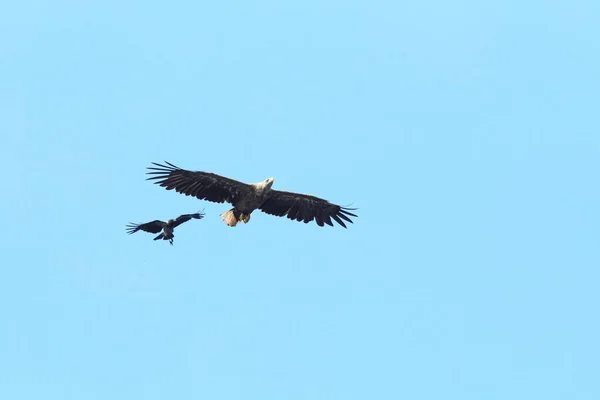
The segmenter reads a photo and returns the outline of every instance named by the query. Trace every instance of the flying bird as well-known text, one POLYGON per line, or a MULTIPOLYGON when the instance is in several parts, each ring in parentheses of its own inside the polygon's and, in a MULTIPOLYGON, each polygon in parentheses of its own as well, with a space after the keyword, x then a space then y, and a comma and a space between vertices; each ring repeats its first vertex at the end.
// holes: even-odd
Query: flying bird
POLYGON ((325 224, 333 226, 332 219, 346 229, 344 221, 354 223, 349 217, 358 217, 351 212, 356 208, 348 208, 333 204, 324 199, 309 195, 271 189, 275 178, 268 178, 261 182, 248 184, 208 172, 184 170, 168 162, 164 165, 153 162, 154 167, 147 167, 152 171, 146 173, 151 176, 146 180, 155 180, 154 183, 169 190, 174 190, 187 196, 193 196, 199 199, 219 203, 226 202, 233 205, 232 209, 220 215, 225 223, 232 228, 241 222, 248 223, 252 212, 257 209, 265 213, 279 217, 286 216, 290 219, 307 223, 313 220, 321 227, 325 224))
POLYGON ((175 227, 192 219, 202 219, 205 215, 200 212, 192 214, 185 214, 180 216, 175 219, 171 219, 166 222, 160 220, 156 220, 142 224, 129 223, 126 227, 129 234, 132 234, 140 230, 149 233, 161 233, 153 239, 156 240, 169 240, 170 244, 173 245, 174 231, 175 227))

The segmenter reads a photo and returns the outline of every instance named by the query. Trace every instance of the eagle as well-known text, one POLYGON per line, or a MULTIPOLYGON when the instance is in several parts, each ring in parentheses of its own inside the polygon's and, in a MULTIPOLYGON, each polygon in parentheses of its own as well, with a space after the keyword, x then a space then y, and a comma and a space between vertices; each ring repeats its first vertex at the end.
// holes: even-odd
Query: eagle
POLYGON ((202 219, 205 213, 199 212, 192 214, 184 214, 174 219, 170 219, 165 222, 160 220, 156 220, 146 223, 140 224, 130 223, 126 225, 127 233, 132 234, 140 230, 149 233, 161 233, 153 239, 156 240, 169 240, 170 244, 173 245, 174 232, 174 228, 192 219, 202 219))
POLYGON ((241 222, 248 223, 252 212, 257 209, 267 214, 281 217, 285 216, 289 219, 308 223, 314 220, 318 226, 322 227, 326 224, 333 227, 332 219, 346 229, 345 222, 354 223, 349 217, 358 217, 352 213, 357 208, 348 208, 333 204, 324 199, 310 195, 276 190, 271 189, 275 178, 268 178, 261 182, 249 184, 208 172, 185 170, 165 161, 165 165, 153 162, 147 174, 152 176, 147 179, 169 190, 174 190, 179 193, 216 203, 226 202, 234 206, 231 210, 219 215, 228 226, 233 227, 241 222))

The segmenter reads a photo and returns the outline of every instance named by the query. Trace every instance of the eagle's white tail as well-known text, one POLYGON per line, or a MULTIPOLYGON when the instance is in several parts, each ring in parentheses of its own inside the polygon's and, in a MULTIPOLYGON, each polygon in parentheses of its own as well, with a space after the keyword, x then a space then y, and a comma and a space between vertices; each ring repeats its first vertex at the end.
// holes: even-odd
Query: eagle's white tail
POLYGON ((233 227, 237 225, 240 222, 248 223, 250 219, 250 214, 245 214, 234 208, 220 215, 223 220, 228 226, 233 227))

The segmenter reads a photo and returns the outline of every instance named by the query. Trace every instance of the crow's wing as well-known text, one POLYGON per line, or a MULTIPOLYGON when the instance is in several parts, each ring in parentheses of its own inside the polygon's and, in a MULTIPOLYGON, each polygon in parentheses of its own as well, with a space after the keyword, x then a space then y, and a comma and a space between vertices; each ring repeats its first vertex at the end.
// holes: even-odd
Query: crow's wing
POLYGON ((155 220, 150 222, 142 224, 137 224, 131 223, 127 225, 127 233, 132 234, 140 230, 145 232, 152 233, 158 233, 164 228, 165 222, 159 220, 155 220))

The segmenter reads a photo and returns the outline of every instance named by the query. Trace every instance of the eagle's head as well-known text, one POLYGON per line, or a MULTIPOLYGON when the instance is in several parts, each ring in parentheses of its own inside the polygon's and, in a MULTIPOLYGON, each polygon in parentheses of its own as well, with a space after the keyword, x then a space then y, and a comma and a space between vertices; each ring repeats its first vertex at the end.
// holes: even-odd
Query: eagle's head
POLYGON ((274 181, 274 178, 268 178, 264 180, 264 181, 252 184, 250 185, 254 187, 257 194, 265 195, 269 192, 274 181))
POLYGON ((266 178, 264 182, 264 187, 269 190, 274 182, 274 178, 266 178))

